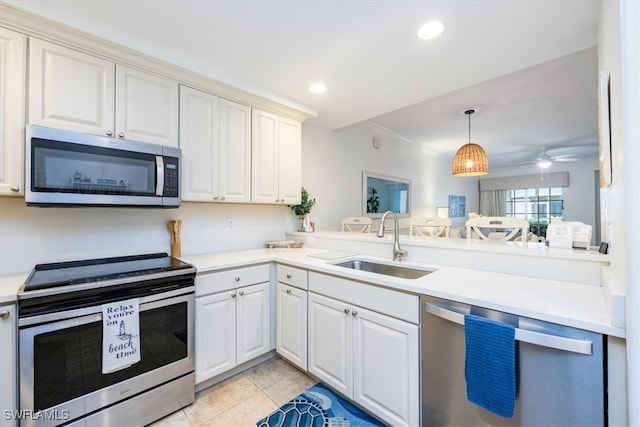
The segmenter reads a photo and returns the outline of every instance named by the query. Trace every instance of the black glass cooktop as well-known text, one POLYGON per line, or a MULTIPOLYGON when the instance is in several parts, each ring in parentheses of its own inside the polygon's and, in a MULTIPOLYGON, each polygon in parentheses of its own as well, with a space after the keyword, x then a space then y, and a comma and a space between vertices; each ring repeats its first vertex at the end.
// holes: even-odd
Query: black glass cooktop
POLYGON ((115 279, 124 278, 185 269, 193 269, 193 266, 178 259, 163 253, 149 254, 76 261, 42 264, 36 265, 24 284, 24 291, 30 291, 84 283, 96 282, 115 279))

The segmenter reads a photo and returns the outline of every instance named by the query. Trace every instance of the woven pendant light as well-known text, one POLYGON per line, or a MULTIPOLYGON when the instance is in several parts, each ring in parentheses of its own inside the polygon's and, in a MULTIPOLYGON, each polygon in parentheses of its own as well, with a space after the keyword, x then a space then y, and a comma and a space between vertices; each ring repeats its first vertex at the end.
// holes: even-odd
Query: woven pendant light
POLYGON ((454 157, 452 171, 453 176, 461 177, 470 176, 478 176, 487 174, 489 170, 487 156, 483 148, 479 144, 471 143, 470 134, 470 116, 476 111, 472 109, 465 112, 469 119, 469 142, 458 149, 454 157))

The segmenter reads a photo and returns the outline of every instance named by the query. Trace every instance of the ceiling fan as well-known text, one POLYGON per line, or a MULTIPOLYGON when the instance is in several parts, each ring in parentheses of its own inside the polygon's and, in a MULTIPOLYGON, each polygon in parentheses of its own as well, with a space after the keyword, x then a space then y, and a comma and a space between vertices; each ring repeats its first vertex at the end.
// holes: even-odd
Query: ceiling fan
POLYGON ((557 162, 572 162, 579 161, 580 159, 570 154, 560 155, 551 155, 552 150, 546 148, 537 159, 533 160, 526 161, 519 163, 520 165, 529 164, 537 164, 540 168, 544 169, 550 167, 552 163, 557 162))

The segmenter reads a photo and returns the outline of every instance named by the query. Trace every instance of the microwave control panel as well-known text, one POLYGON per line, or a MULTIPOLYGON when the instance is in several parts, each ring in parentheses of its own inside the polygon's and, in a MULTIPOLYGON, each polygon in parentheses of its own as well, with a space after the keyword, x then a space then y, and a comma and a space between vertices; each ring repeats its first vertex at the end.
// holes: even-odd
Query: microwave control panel
POLYGON ((179 191, 178 192, 179 181, 178 158, 165 158, 164 182, 163 197, 178 197, 179 191))

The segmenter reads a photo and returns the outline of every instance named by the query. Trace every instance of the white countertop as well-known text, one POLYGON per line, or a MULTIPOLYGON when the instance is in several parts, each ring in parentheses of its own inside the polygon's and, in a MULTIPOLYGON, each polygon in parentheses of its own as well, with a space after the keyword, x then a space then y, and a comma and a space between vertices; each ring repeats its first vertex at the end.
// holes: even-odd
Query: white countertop
MULTIPOLYGON (((199 273, 245 266, 258 263, 277 262, 324 273, 337 275, 411 293, 430 295, 578 328, 619 337, 625 337, 625 330, 612 325, 602 287, 567 282, 422 263, 402 262, 405 266, 410 267, 435 269, 436 271, 418 279, 403 279, 331 265, 341 256, 340 260, 348 259, 351 254, 314 248, 284 249, 277 248, 183 256, 181 259, 196 266, 199 273), (318 254, 337 259, 323 259, 310 256, 318 254)), ((15 303, 18 289, 25 281, 27 274, 0 278, 0 303, 15 303)), ((386 258, 363 256, 362 258, 387 262, 386 258)))
MULTIPOLYGON (((619 337, 625 337, 625 330, 612 325, 602 287, 553 280, 411 262, 402 262, 406 267, 427 268, 438 270, 419 279, 403 279, 331 265, 339 259, 329 260, 316 258, 308 255, 325 254, 340 256, 338 252, 312 248, 296 249, 264 249, 218 254, 206 254, 182 257, 182 259, 195 265, 200 273, 215 270, 239 267, 246 265, 273 261, 311 270, 363 281, 402 291, 439 297, 569 326, 619 337)), ((362 256, 366 259, 388 261, 382 258, 362 256)))

